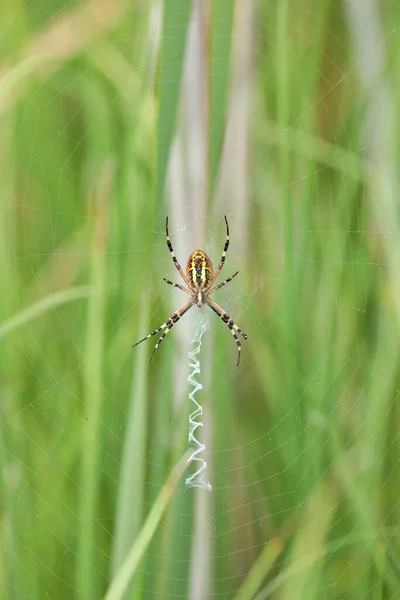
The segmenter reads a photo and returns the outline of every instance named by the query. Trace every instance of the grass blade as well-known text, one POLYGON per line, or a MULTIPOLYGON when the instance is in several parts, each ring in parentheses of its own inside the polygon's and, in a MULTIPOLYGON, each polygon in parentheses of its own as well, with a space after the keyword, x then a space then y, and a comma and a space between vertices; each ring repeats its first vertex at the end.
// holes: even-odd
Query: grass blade
POLYGON ((106 594, 104 600, 121 600, 130 583, 143 556, 145 551, 148 546, 167 507, 173 493, 180 478, 184 472, 187 464, 187 453, 179 461, 171 473, 153 506, 140 532, 124 562, 111 584, 109 589, 106 594))
POLYGON ((92 292, 91 288, 87 286, 80 286, 60 291, 41 300, 27 309, 12 317, 0 325, 0 339, 11 332, 37 318, 48 311, 60 305, 80 299, 88 297, 92 292))
POLYGON ((156 175, 155 198, 157 207, 161 207, 170 149, 175 131, 177 110, 182 78, 182 73, 187 34, 191 11, 191 3, 187 0, 165 0, 159 79, 159 107, 157 141, 156 175))

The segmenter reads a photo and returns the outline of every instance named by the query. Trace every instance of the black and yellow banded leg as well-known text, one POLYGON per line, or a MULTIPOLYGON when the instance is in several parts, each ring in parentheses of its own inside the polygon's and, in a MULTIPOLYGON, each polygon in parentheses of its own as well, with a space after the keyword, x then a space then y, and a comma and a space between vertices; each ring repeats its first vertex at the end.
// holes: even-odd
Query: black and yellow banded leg
POLYGON ((225 243, 220 262, 214 274, 212 281, 211 280, 210 285, 211 287, 216 280, 218 276, 224 265, 225 260, 230 241, 228 220, 227 222, 227 216, 224 216, 226 225, 226 238, 225 243))
POLYGON ((187 279, 183 271, 181 266, 178 262, 174 252, 172 244, 170 240, 168 226, 168 217, 166 217, 166 236, 168 248, 176 268, 187 286, 190 287, 187 279))
POLYGON ((162 279, 166 282, 166 283, 183 291, 188 294, 192 294, 191 293, 190 291, 179 284, 177 284, 165 278, 162 279))
POLYGON ((241 343, 235 332, 236 331, 242 335, 244 339, 247 339, 247 334, 238 327, 227 313, 217 304, 212 300, 208 298, 207 303, 210 307, 221 319, 225 323, 226 323, 231 332, 238 349, 238 357, 237 366, 239 366, 241 349, 241 343))
POLYGON ((193 301, 190 300, 170 317, 166 324, 166 328, 164 332, 158 340, 155 346, 149 361, 151 363, 153 359, 155 353, 158 347, 169 332, 172 328, 179 320, 193 305, 193 301))
POLYGON ((208 293, 209 295, 213 293, 228 283, 234 279, 238 273, 238 271, 222 282, 214 288, 208 291, 208 293))
POLYGON ((150 361, 151 362, 155 352, 162 340, 167 334, 173 326, 189 309, 193 304, 192 300, 190 300, 173 314, 166 322, 139 341, 132 346, 134 347, 166 328, 166 330, 160 338, 157 343, 151 356, 150 361))

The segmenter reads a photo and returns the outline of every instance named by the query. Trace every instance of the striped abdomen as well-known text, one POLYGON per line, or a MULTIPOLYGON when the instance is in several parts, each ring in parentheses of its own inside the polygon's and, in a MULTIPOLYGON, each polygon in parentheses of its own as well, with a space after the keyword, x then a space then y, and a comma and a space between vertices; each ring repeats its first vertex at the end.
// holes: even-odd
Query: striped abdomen
POLYGON ((192 286, 198 289, 206 289, 211 280, 213 275, 213 269, 211 261, 205 252, 197 250, 191 254, 188 260, 186 268, 186 274, 188 279, 192 286))

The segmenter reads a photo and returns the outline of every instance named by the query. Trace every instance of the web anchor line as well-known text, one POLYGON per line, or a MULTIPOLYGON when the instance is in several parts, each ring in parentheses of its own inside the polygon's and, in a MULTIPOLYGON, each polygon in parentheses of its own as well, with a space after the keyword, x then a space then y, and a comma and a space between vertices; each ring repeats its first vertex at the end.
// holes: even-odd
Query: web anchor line
POLYGON ((198 326, 191 343, 197 345, 188 353, 189 359, 189 367, 188 386, 193 388, 189 393, 189 399, 195 404, 195 410, 189 414, 189 434, 188 438, 191 452, 187 462, 189 463, 194 462, 200 463, 198 469, 192 474, 186 477, 185 484, 186 487, 194 487, 206 489, 211 492, 212 487, 208 479, 207 468, 207 464, 201 455, 205 449, 205 444, 199 441, 196 435, 196 431, 199 427, 203 427, 203 423, 198 418, 202 416, 203 412, 202 406, 198 403, 194 397, 197 391, 202 389, 202 385, 197 378, 200 373, 200 361, 199 357, 201 344, 201 339, 208 326, 204 319, 202 312, 200 317, 198 326))

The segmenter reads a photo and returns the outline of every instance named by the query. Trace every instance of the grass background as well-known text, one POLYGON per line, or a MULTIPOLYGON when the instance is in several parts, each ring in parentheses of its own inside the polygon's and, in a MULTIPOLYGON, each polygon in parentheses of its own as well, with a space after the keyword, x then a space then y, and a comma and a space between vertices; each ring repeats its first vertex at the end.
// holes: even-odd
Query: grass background
POLYGON ((171 598, 382 599, 397 597, 400 589, 398 387, 400 300, 397 159, 400 2, 285 0, 279 2, 230 0, 145 2, 98 0, 64 3, 42 1, 4 5, 1 25, 0 148, 0 400, 0 597, 5 598, 171 598), (132 350, 131 344, 161 323, 184 300, 161 282, 162 275, 178 281, 164 241, 165 214, 170 214, 171 235, 181 262, 198 244, 218 262, 224 239, 223 215, 228 214, 232 235, 224 277, 240 268, 240 276, 219 293, 218 300, 248 334, 239 370, 230 334, 212 314, 202 348, 204 427, 213 492, 185 490, 183 473, 187 444, 187 356, 193 323, 189 317, 175 327, 149 367, 151 341, 132 350))

